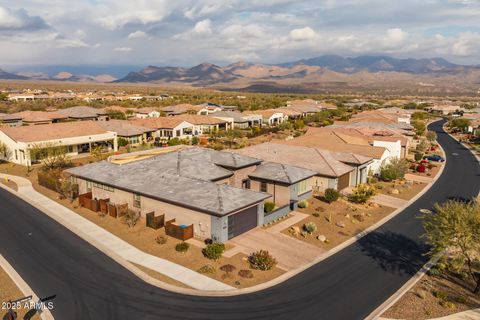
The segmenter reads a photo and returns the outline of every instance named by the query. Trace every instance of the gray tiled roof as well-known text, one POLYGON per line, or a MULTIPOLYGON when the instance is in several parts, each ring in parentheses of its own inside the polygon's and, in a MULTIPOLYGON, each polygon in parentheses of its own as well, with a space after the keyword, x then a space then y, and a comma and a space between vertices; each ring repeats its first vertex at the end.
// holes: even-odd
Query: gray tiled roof
POLYGON ((214 117, 228 118, 232 118, 234 122, 241 123, 248 122, 248 120, 244 118, 244 116, 242 113, 234 111, 219 111, 217 112, 216 112, 209 114, 209 116, 214 117))
POLYGON ((105 161, 74 168, 68 169, 71 174, 104 184, 168 202, 220 216, 233 212, 262 201, 270 196, 264 193, 217 184, 210 181, 225 176, 230 176, 232 172, 207 161, 202 161, 202 158, 207 160, 209 155, 211 161, 213 154, 209 150, 198 148, 188 148, 188 149, 120 165, 105 161))
POLYGON ((123 120, 110 120, 108 121, 98 121, 98 124, 106 130, 116 132, 118 136, 128 137, 140 135, 144 133, 150 132, 154 132, 156 130, 133 124, 127 121, 123 120))
POLYGON ((318 174, 314 171, 302 168, 285 164, 270 162, 264 162, 256 168, 257 169, 248 176, 256 178, 283 183, 289 184, 293 184, 298 182, 309 178, 318 174))

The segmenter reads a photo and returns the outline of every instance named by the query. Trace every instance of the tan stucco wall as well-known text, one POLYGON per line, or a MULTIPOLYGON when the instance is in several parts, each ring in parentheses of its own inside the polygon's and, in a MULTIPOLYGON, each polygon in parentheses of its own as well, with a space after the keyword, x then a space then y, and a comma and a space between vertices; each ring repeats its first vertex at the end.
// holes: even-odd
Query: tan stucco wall
POLYGON ((256 165, 255 165, 244 168, 235 171, 233 176, 231 177, 230 178, 228 184, 235 187, 242 188, 242 180, 250 178, 247 176, 252 173, 256 169, 256 165))
MULTIPOLYGON (((273 196, 264 201, 269 202, 275 201, 276 206, 279 207, 289 204, 291 199, 291 195, 289 187, 280 185, 274 185, 273 183, 267 182, 267 192, 273 196)), ((255 180, 251 180, 251 190, 260 191, 260 181, 255 180)))
MULTIPOLYGON (((194 226, 194 236, 198 238, 209 238, 211 235, 211 216, 205 213, 185 208, 143 196, 141 196, 141 211, 143 215, 154 210, 156 214, 165 214, 165 221, 176 218, 176 223, 188 225, 193 224, 194 226)), ((112 192, 97 188, 92 186, 92 197, 99 199, 109 198, 111 203, 120 204, 128 203, 130 209, 138 209, 133 206, 133 193, 117 189, 112 192)), ((77 179, 79 186, 80 195, 81 194, 86 192, 86 182, 82 179, 77 179)))
POLYGON ((314 176, 313 179, 313 188, 318 191, 323 191, 329 187, 329 178, 318 176, 314 176))

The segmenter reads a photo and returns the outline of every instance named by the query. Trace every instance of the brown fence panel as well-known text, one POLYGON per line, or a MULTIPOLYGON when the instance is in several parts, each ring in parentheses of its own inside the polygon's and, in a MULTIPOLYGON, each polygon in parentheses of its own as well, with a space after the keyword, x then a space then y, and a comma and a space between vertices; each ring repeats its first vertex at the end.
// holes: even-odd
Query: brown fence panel
POLYGON ((162 228, 164 225, 164 215, 155 216, 155 212, 150 212, 146 214, 146 226, 156 230, 162 228))
POLYGON ((109 213, 108 212, 108 206, 109 200, 108 198, 106 199, 101 199, 97 202, 99 202, 100 211, 105 214, 109 213))
POLYGON ((118 205, 116 206, 117 212, 117 217, 121 217, 125 215, 127 213, 128 209, 128 204, 126 203, 124 204, 118 205))
POLYGON ((108 203, 108 214, 112 217, 116 218, 117 216, 117 207, 113 204, 112 203, 108 203))
POLYGON ((91 192, 87 192, 89 193, 82 194, 78 196, 79 204, 79 205, 83 207, 87 207, 87 202, 89 205, 91 198, 92 200, 92 194, 91 192))
POLYGON ((175 219, 174 219, 167 221, 165 224, 165 230, 166 234, 175 238, 184 241, 193 238, 193 225, 188 226, 185 228, 181 228, 179 225, 175 224, 175 219))
POLYGON ((100 205, 98 200, 90 200, 90 208, 88 208, 92 211, 96 212, 100 211, 100 205))

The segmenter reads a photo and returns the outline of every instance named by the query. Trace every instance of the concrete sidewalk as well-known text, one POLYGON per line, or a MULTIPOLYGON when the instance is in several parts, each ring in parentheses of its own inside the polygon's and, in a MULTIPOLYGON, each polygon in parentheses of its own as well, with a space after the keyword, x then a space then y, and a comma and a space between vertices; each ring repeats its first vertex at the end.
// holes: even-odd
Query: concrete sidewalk
POLYGON ((374 202, 381 205, 397 209, 402 207, 406 205, 409 201, 395 197, 383 194, 376 194, 372 200, 374 202))
POLYGON ((124 259, 155 271, 185 284, 195 289, 210 291, 217 291, 232 290, 234 288, 221 282, 205 276, 182 266, 161 258, 145 253, 90 221, 40 193, 35 190, 28 179, 21 177, 8 175, 0 173, 0 179, 8 178, 16 183, 18 187, 18 193, 28 202, 45 212, 50 216, 73 232, 99 249, 106 247, 110 251, 124 259))

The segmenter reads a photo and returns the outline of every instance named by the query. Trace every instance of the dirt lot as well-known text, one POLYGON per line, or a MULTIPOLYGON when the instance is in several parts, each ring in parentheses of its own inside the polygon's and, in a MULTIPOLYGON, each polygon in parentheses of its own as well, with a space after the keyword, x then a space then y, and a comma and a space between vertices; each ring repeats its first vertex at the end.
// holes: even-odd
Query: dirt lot
POLYGON ((463 280, 453 275, 452 273, 447 272, 439 276, 426 275, 392 307, 385 312, 382 317, 397 319, 420 320, 441 317, 451 314, 471 309, 480 308, 480 296, 474 295, 471 291, 474 285, 470 278, 463 280))
POLYGON ((393 208, 377 205, 372 206, 366 205, 359 205, 353 204, 343 199, 337 201, 330 204, 324 202, 317 198, 312 198, 308 200, 308 208, 297 210, 310 216, 293 226, 297 227, 300 231, 305 223, 312 222, 316 224, 317 230, 312 234, 305 237, 301 235, 293 235, 289 228, 281 232, 286 234, 328 250, 338 245, 359 233, 394 211, 393 208), (316 239, 320 235, 324 235, 329 243, 316 239), (339 226, 344 224, 344 227, 339 226))
MULTIPOLYGON (((2 268, 0 268, 0 303, 2 303, 11 300, 19 299, 24 297, 23 293, 20 290, 2 268)), ((16 311, 19 319, 23 319, 28 312, 28 310, 23 308, 16 311)), ((0 304, 0 317, 2 320, 5 314, 6 314, 7 310, 2 309, 2 307, 0 304)), ((26 318, 28 319, 37 320, 41 319, 39 315, 35 315, 31 318, 26 318)))
POLYGON ((410 200, 422 190, 424 189, 427 184, 419 182, 385 182, 382 181, 372 184, 377 188, 377 192, 387 195, 405 200, 410 200), (392 193, 392 190, 398 190, 399 194, 392 193))

